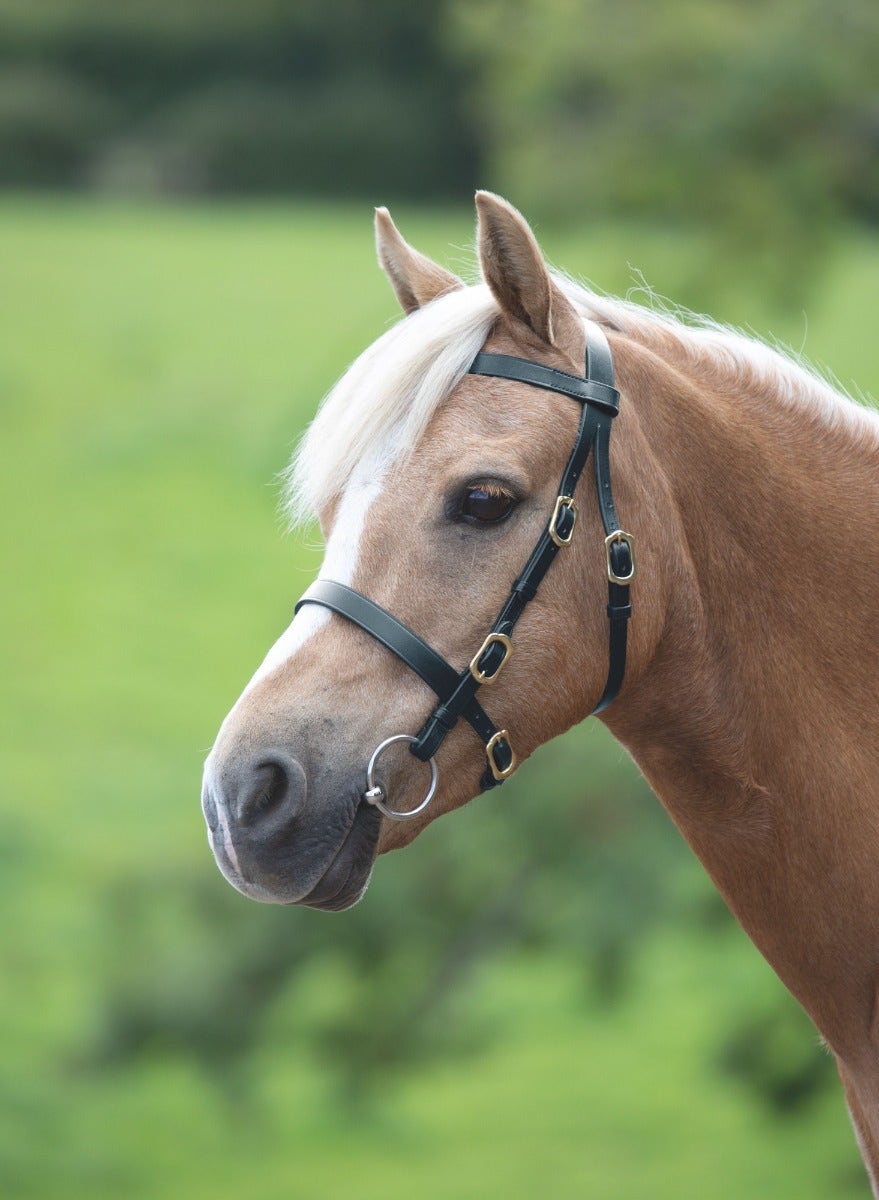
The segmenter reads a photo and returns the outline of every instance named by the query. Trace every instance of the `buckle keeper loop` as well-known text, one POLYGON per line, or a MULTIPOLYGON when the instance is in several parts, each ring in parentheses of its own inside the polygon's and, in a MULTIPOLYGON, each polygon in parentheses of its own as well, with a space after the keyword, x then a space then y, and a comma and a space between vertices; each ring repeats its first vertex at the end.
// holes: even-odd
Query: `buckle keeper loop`
POLYGON ((612 621, 624 619, 627 620, 631 617, 632 611, 632 607, 631 602, 620 606, 608 604, 606 609, 608 618, 612 621))
POLYGON ((512 586, 511 591, 522 598, 525 602, 529 602, 534 599, 537 594, 537 586, 525 578, 519 577, 512 586))

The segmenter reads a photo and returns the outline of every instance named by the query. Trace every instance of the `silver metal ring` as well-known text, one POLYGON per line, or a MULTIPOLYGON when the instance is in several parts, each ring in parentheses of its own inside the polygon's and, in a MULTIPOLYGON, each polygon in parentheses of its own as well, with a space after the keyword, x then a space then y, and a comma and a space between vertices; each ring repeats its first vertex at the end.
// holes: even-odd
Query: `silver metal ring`
POLYGON ((388 797, 381 785, 375 782, 374 771, 376 763, 381 753, 392 744, 401 741, 415 743, 418 738, 407 734, 398 734, 385 739, 374 751, 367 766, 367 790, 363 796, 364 800, 377 808, 386 816, 393 819, 403 820, 412 818, 424 811, 436 793, 438 781, 438 771, 434 757, 429 758, 431 779, 428 791, 425 797, 417 807, 408 811, 399 811, 387 807, 383 799, 388 797))

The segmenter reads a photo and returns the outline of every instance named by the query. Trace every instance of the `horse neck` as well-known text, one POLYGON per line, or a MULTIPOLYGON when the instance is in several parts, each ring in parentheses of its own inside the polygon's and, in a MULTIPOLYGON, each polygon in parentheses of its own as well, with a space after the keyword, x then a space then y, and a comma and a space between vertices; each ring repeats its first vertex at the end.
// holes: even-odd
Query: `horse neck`
MULTIPOLYGON (((622 387, 637 413, 637 426, 617 475, 648 469, 656 495, 626 498, 627 505, 647 504, 648 536, 655 537, 656 594, 665 595, 661 634, 640 672, 606 716, 608 726, 628 747, 746 929, 832 1041, 831 995, 846 949, 876 935, 872 922, 879 920, 879 831, 875 815, 877 721, 875 690, 879 600, 879 516, 875 491, 879 440, 779 397, 771 382, 751 371, 734 381, 705 362, 683 363, 644 348, 615 347, 622 387), (850 914, 867 908, 875 915, 859 927, 850 914)), ((634 604, 651 604, 647 571, 642 573, 634 604)), ((873 982, 859 977, 865 1011, 872 1012, 873 982)))

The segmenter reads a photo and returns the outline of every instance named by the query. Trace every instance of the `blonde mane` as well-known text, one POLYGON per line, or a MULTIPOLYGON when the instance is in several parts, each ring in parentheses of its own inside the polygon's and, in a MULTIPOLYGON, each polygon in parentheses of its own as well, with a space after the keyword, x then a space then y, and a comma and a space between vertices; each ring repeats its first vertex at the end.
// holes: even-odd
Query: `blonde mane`
POLYGON ((309 521, 342 490, 357 465, 365 459, 372 460, 378 473, 408 447, 416 445, 437 408, 465 374, 499 313, 487 285, 481 284, 446 294, 396 323, 362 353, 329 392, 300 443, 285 476, 285 509, 292 524, 309 521))
MULTIPOLYGON (((368 460, 377 475, 420 439, 434 413, 465 374, 499 314, 498 306, 484 282, 445 294, 396 323, 361 354, 327 394, 284 475, 284 508, 291 524, 307 523, 342 491, 358 463, 368 460)), ((879 443, 879 413, 857 403, 832 386, 800 358, 702 316, 662 305, 647 291, 649 306, 597 293, 556 272, 554 280, 584 319, 593 319, 646 344, 672 345, 693 366, 710 362, 713 372, 725 374, 733 381, 770 386, 782 403, 802 408, 807 415, 830 428, 846 428, 858 439, 879 443)))

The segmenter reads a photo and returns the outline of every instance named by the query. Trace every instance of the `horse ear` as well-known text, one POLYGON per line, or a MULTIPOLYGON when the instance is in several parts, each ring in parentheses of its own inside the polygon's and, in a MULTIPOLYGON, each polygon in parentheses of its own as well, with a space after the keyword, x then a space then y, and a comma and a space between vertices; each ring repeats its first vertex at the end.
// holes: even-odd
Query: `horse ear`
POLYGON ((464 286, 461 279, 418 252, 403 239, 386 208, 376 208, 375 213, 376 248, 380 265, 388 276, 401 307, 408 314, 441 295, 464 286))
POLYGON ((504 313, 524 323, 545 342, 563 349, 579 362, 585 350, 585 335, 582 321, 569 301, 552 279, 532 231, 522 215, 504 199, 489 192, 479 191, 475 195, 478 218, 478 249, 483 276, 504 313))

